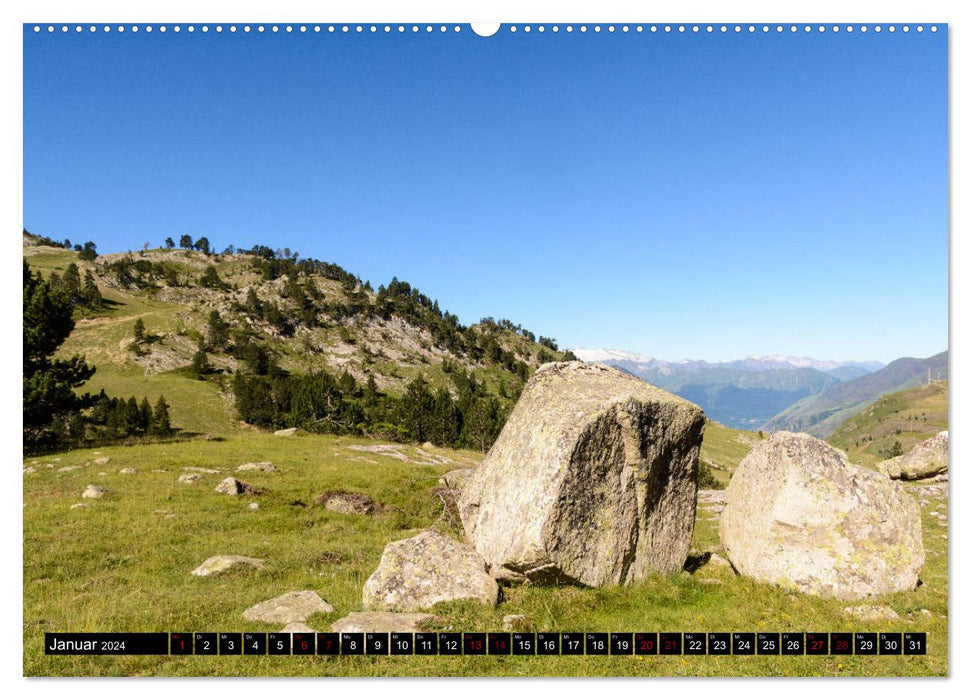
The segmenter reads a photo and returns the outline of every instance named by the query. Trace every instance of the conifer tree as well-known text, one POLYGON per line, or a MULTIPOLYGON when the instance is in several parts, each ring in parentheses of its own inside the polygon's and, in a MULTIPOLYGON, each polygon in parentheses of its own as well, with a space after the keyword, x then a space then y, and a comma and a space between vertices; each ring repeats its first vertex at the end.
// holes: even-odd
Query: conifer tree
POLYGON ((172 433, 169 414, 169 407, 165 400, 164 396, 160 396, 154 408, 153 414, 152 433, 158 436, 168 436, 172 433))

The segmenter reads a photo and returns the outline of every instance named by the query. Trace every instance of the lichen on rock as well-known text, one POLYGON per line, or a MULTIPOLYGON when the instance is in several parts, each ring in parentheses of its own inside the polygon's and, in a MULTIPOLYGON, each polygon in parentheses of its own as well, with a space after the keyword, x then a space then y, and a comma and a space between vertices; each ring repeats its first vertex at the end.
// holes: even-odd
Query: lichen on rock
POLYGON ((517 572, 533 582, 571 582, 594 586, 632 582, 655 572, 672 573, 681 570, 692 539, 696 504, 698 456, 704 428, 704 414, 696 406, 618 369, 601 365, 570 362, 546 364, 530 379, 496 443, 466 485, 458 503, 466 535, 490 566, 517 572))
POLYGON ((726 505, 721 517, 720 536, 730 562, 740 574, 806 593, 851 599, 915 589, 924 560, 920 514, 917 502, 897 483, 875 471, 850 464, 843 452, 810 435, 780 432, 755 447, 736 470, 726 491, 726 505))

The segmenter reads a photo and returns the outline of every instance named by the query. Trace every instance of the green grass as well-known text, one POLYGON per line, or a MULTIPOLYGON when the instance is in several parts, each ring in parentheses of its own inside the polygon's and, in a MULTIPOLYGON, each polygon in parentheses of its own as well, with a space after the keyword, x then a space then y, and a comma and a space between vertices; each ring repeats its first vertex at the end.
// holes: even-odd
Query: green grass
POLYGON ((916 444, 948 428, 948 381, 936 381, 885 396, 841 424, 827 441, 846 452, 851 460, 865 466, 871 466, 888 457, 894 444, 899 441, 904 454, 916 444))
POLYGON ((734 429, 710 420, 706 423, 700 458, 709 465, 714 475, 721 483, 723 487, 727 485, 731 475, 755 445, 766 437, 758 432, 734 429))
POLYGON ((72 262, 78 262, 78 254, 70 250, 49 246, 23 246, 23 256, 34 271, 43 271, 45 278, 52 270, 62 271, 72 262))
MULTIPOLYGON (((695 573, 653 578, 627 587, 588 588, 527 586, 505 589, 505 598, 495 609, 467 602, 441 604, 435 610, 453 630, 499 630, 504 614, 527 614, 539 629, 566 631, 760 631, 915 630, 930 633, 927 657, 733 657, 338 658, 46 657, 41 650, 45 631, 275 631, 283 626, 244 622, 240 613, 255 603, 293 590, 314 589, 335 607, 335 613, 310 617, 309 626, 325 632, 332 622, 361 607, 361 589, 388 542, 407 537, 437 522, 442 506, 432 491, 440 474, 455 466, 423 466, 347 449, 357 438, 303 435, 291 438, 244 432, 222 440, 84 450, 26 460, 38 470, 24 477, 24 671, 25 675, 112 676, 306 675, 607 676, 852 676, 945 675, 947 671, 947 562, 946 531, 928 511, 945 511, 946 503, 934 499, 924 510, 925 545, 928 550, 922 588, 871 602, 893 606, 902 619, 878 624, 853 623, 840 612, 845 603, 795 594, 704 567, 695 573), (359 491, 395 508, 372 518, 337 514, 313 505, 313 495, 332 489, 359 491), (267 490, 265 495, 232 497, 214 493, 213 487, 238 464, 255 460, 273 460, 279 473, 248 472, 242 479, 267 490), (239 554, 265 558, 265 568, 203 579, 188 574, 205 559, 216 554, 239 554), (225 470, 193 484, 179 484, 176 479, 187 465, 225 470), (85 508, 70 510, 88 483, 100 484, 111 491, 85 508), (909 620, 906 613, 929 609, 933 618, 909 620), (61 474, 56 468, 76 464, 83 468, 61 474), (137 475, 118 474, 125 466, 138 469, 137 475), (102 466, 92 462, 103 455, 111 460, 102 466), (247 509, 252 500, 261 503, 258 512, 247 509)), ((699 551, 717 550, 717 523, 700 507, 693 546, 699 551)), ((441 450, 458 463, 474 462, 478 454, 441 450)))

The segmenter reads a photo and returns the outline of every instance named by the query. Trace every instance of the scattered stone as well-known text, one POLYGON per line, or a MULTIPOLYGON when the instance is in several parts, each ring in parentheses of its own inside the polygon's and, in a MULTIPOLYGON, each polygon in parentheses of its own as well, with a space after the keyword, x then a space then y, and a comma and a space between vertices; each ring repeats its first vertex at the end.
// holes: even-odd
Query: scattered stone
POLYGON ((110 458, 106 456, 102 457, 100 457, 93 460, 93 463, 99 465, 107 464, 110 460, 110 458))
POLYGON ((216 555, 206 560, 198 567, 191 572, 192 575, 204 577, 223 572, 235 568, 249 567, 256 569, 261 569, 264 563, 263 560, 254 558, 237 555, 216 555))
POLYGON ((31 466, 27 466, 23 468, 23 475, 28 475, 36 473, 36 468, 31 466))
POLYGON ((720 568, 728 570, 732 570, 731 564, 729 561, 715 553, 711 553, 710 557, 706 563, 707 566, 713 569, 717 569, 720 568))
POLYGON ((377 569, 365 583, 363 591, 363 604, 366 609, 411 612, 429 608, 439 602, 463 599, 477 599, 488 605, 496 605, 499 590, 495 580, 489 575, 485 562, 471 546, 456 541, 433 530, 427 530, 411 538, 390 543, 386 546, 377 569))
POLYGON ((898 619, 898 614, 892 609, 886 606, 868 605, 848 607, 843 608, 843 613, 866 622, 874 622, 884 620, 891 620, 898 619))
POLYGON ((445 456, 434 454, 422 448, 414 448, 417 455, 427 461, 417 461, 416 464, 430 464, 441 465, 450 464, 451 460, 445 456))
POLYGON ((82 465, 70 465, 68 466, 61 467, 56 470, 60 473, 64 473, 69 472, 76 470, 82 469, 82 465))
POLYGON ((230 495, 235 495, 252 492, 253 490, 251 486, 232 477, 228 477, 217 485, 214 490, 218 493, 230 495))
POLYGON ((237 472, 253 471, 272 472, 278 471, 272 462, 266 461, 261 462, 252 462, 243 464, 236 468, 237 472))
POLYGON ((809 435, 779 432, 755 447, 734 472, 727 490, 727 504, 721 520, 720 539, 734 568, 743 575, 806 593, 849 599, 915 589, 924 560, 920 513, 917 503, 900 484, 874 471, 849 464, 844 453, 809 435))
POLYGON ((124 468, 119 471, 120 474, 135 474, 137 473, 137 469, 131 468, 124 468))
POLYGON ((186 474, 183 474, 178 477, 178 481, 182 483, 191 483, 202 480, 204 478, 203 475, 195 473, 190 473, 186 474))
POLYGON ((101 476, 106 476, 107 474, 107 472, 98 472, 98 475, 101 476))
POLYGON ((354 451, 371 453, 400 460, 407 463, 431 466, 449 464, 450 460, 447 458, 429 453, 419 448, 414 448, 416 453, 423 459, 415 459, 406 454, 404 446, 393 444, 381 444, 377 445, 348 445, 346 448, 354 451))
POLYGON ((698 489, 697 496, 698 503, 725 504, 725 490, 717 489, 698 489))
POLYGON ((323 505, 326 509, 343 514, 364 515, 372 515, 378 507, 374 500, 364 494, 335 491, 329 491, 318 495, 315 499, 316 504, 323 505))
POLYGON ((461 491, 475 473, 475 469, 465 468, 455 469, 446 473, 439 478, 439 483, 455 491, 461 491))
POLYGON ((333 607, 324 600, 314 591, 305 590, 296 592, 290 592, 269 600, 256 604, 242 613, 245 620, 278 623, 305 622, 307 617, 316 613, 330 613, 334 611, 333 607))
POLYGON ((255 502, 250 502, 252 503, 249 503, 248 507, 251 511, 255 511, 260 509, 259 503, 255 502))
POLYGON ((577 582, 594 587, 640 580, 654 572, 668 574, 680 571, 687 555, 694 529, 698 456, 705 422, 704 414, 696 406, 620 370, 607 366, 573 362, 544 364, 529 380, 502 432, 458 500, 460 514, 468 539, 488 563, 520 572, 533 582, 577 582))
POLYGON ((200 474, 216 474, 220 473, 220 470, 206 468, 196 467, 183 467, 183 471, 200 474))
POLYGON ((274 431, 274 436, 285 437, 289 437, 294 435, 298 432, 298 428, 293 427, 274 431))
POLYGON ((333 623, 331 628, 333 632, 350 633, 385 632, 421 632, 427 630, 432 625, 441 622, 441 618, 431 614, 423 613, 364 612, 363 612, 353 612, 345 617, 333 623))
POLYGON ((490 575, 499 583, 503 585, 515 585, 524 583, 528 580, 526 576, 518 572, 499 566, 490 566, 489 571, 490 575))
POLYGON ((519 632, 532 631, 534 627, 532 620, 527 616, 519 614, 511 614, 503 617, 502 624, 504 631, 519 632))
POLYGON ((279 632, 283 633, 315 633, 316 630, 301 622, 293 622, 288 624, 279 632))
POLYGON ((895 479, 914 480, 931 478, 947 472, 948 468, 948 431, 945 430, 930 438, 917 444, 906 454, 880 462, 877 466, 877 470, 895 479))
POLYGON ((92 499, 103 497, 107 491, 106 489, 90 483, 82 494, 82 497, 92 499))
POLYGON ((87 508, 91 504, 85 503, 77 503, 70 506, 70 509, 87 508))

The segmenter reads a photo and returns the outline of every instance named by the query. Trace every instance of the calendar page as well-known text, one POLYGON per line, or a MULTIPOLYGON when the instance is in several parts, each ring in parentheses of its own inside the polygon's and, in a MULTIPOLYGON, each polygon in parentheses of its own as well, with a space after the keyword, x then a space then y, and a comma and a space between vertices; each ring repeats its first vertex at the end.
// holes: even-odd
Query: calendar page
POLYGON ((949 675, 948 22, 327 22, 322 9, 301 22, 26 21, 23 25, 23 673, 27 676, 734 677, 940 677, 949 675))

